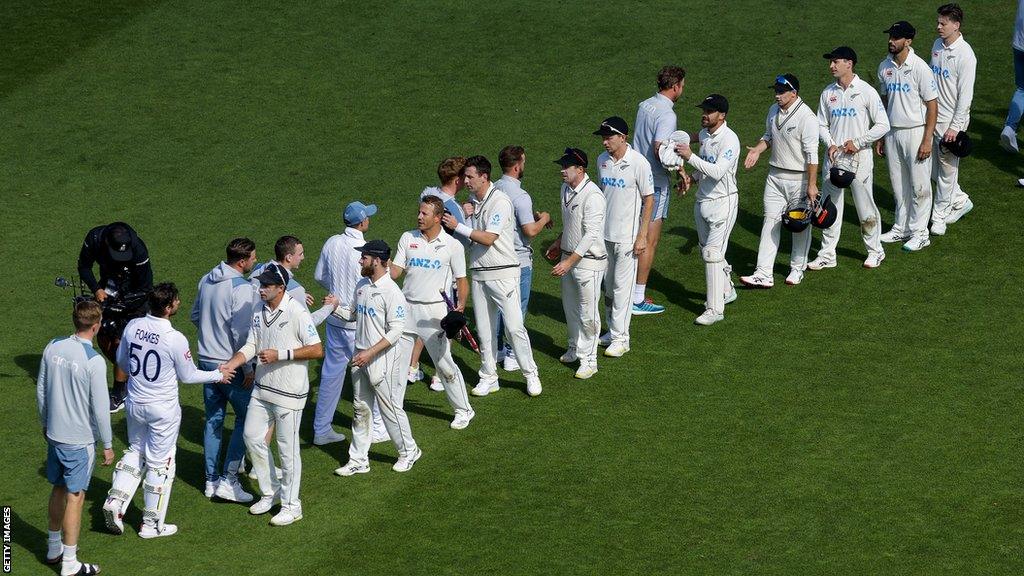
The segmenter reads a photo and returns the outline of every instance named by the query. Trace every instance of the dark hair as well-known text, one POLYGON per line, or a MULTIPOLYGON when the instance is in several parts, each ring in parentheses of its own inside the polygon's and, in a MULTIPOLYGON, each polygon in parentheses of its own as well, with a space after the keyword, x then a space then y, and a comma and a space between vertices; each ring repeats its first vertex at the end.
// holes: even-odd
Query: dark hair
POLYGON ((250 239, 243 237, 233 239, 229 242, 226 248, 226 262, 230 265, 246 259, 252 255, 256 248, 256 244, 250 239))
POLYGON ((522 146, 514 145, 510 145, 503 148, 499 154, 499 164, 503 171, 507 171, 510 169, 523 159, 525 152, 524 148, 522 146))
POLYGON ((163 317, 165 309, 173 304, 174 300, 178 298, 179 292, 175 284, 170 282, 166 282, 155 285, 149 296, 150 313, 159 317, 163 317))
POLYGON ((459 176, 463 171, 465 163, 465 158, 460 156, 455 156, 444 159, 438 166, 437 173, 439 179, 442 185, 447 184, 459 176))
POLYGON ((943 16, 954 22, 962 23, 964 14, 962 9, 958 3, 947 3, 938 8, 937 13, 939 16, 943 16))
POLYGON ((444 207, 443 203, 439 197, 431 195, 428 195, 421 199, 421 203, 428 204, 432 207, 436 216, 442 216, 444 212, 444 207))
POLYGON ((486 157, 479 155, 475 155, 466 159, 464 170, 472 167, 476 169, 479 174, 486 174, 489 178, 491 174, 492 165, 486 157))
POLYGON ((283 262, 286 257, 294 253, 297 247, 303 243, 297 237, 289 235, 285 235, 277 240, 274 247, 275 253, 275 259, 279 262, 283 262))
POLYGON ((666 90, 681 82, 685 77, 686 72, 684 68, 676 66, 668 65, 662 68, 658 73, 657 78, 658 86, 659 90, 666 90))
POLYGON ((93 300, 86 300, 77 303, 74 308, 73 313, 73 322, 77 332, 84 331, 100 322, 102 317, 102 306, 97 302, 93 300))

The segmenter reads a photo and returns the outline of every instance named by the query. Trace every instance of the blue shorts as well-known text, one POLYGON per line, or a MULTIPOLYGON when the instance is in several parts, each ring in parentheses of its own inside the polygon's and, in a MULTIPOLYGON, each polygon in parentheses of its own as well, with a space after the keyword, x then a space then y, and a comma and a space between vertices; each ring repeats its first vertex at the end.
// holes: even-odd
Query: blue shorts
POLYGON ((669 202, 671 195, 671 189, 667 187, 666 188, 658 187, 654 187, 653 202, 653 206, 651 220, 652 222, 661 219, 667 219, 669 202))
POLYGON ((87 490, 90 482, 95 460, 95 445, 78 446, 63 444, 56 445, 48 443, 46 470, 48 481, 55 486, 64 486, 71 493, 87 490))

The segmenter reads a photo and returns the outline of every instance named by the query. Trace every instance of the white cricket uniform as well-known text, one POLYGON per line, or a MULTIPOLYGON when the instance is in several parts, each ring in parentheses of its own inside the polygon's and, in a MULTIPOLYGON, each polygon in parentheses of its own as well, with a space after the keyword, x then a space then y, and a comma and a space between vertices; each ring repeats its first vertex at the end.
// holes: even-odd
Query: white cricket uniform
MULTIPOLYGON (((286 290, 291 297, 309 310, 307 303, 307 293, 303 285, 297 281, 292 270, 287 268, 284 264, 276 261, 269 261, 269 262, 257 265, 250 273, 250 281, 256 295, 256 305, 259 306, 260 302, 258 291, 261 285, 257 279, 269 264, 275 264, 289 272, 289 277, 286 290)), ((315 326, 319 326, 323 322, 330 316, 334 308, 331 306, 323 305, 318 309, 311 312, 311 317, 315 326)))
MULTIPOLYGON (((770 145, 769 170, 764 192, 764 220, 761 232, 755 274, 772 279, 781 237, 781 219, 785 212, 798 206, 805 200, 808 181, 807 165, 818 164, 818 125, 815 113, 802 99, 798 98, 786 109, 781 109, 776 103, 771 106, 767 114, 765 134, 760 138, 770 145)), ((811 241, 811 232, 809 227, 803 231, 794 233, 789 267, 794 271, 801 271, 805 269, 811 241)))
POLYGON ((899 237, 928 236, 928 223, 932 210, 931 171, 932 157, 919 162, 917 152, 924 138, 927 111, 925 103, 937 99, 937 86, 929 65, 925 62, 910 47, 908 56, 902 65, 896 64, 891 54, 879 64, 878 75, 881 96, 887 98, 887 112, 890 124, 890 131, 885 138, 885 153, 895 201, 895 217, 892 229, 899 237))
POLYGON ((654 195, 654 186, 651 165, 646 158, 629 145, 621 159, 615 161, 606 150, 598 158, 600 185, 606 200, 605 226, 604 237, 608 258, 608 269, 604 280, 607 322, 612 343, 619 342, 628 347, 630 339, 629 329, 632 307, 632 300, 636 279, 637 258, 632 251, 639 231, 643 198, 654 195))
POLYGON ((740 147, 738 136, 724 122, 714 134, 703 128, 698 135, 700 146, 699 154, 692 154, 687 162, 698 172, 694 175, 698 181, 694 210, 699 243, 706 270, 706 308, 718 314, 724 314, 725 298, 733 289, 731 278, 731 267, 725 258, 729 238, 736 219, 738 207, 738 190, 736 176, 740 147))
POLYGON ((823 181, 822 195, 831 198, 836 207, 837 217, 834 225, 822 231, 822 244, 817 256, 834 261, 842 227, 844 204, 844 189, 834 186, 829 179, 831 164, 827 151, 830 146, 841 147, 850 139, 857 148, 858 169, 854 180, 850 187, 860 223, 862 236, 869 255, 884 254, 880 238, 880 214, 873 198, 873 171, 872 144, 884 136, 889 130, 889 122, 881 98, 873 87, 855 75, 848 88, 844 88, 835 82, 826 87, 821 96, 817 113, 820 139, 826 147, 826 160, 822 172, 823 181))
POLYGON ((270 496, 279 492, 282 508, 301 515, 301 502, 299 496, 302 469, 299 451, 299 430, 302 414, 309 392, 308 360, 287 360, 287 352, 303 347, 321 343, 311 316, 304 305, 285 293, 275 310, 265 303, 254 313, 247 341, 238 352, 249 362, 261 351, 272 349, 278 350, 278 361, 271 363, 258 363, 255 371, 254 386, 245 422, 244 437, 262 496, 270 496), (280 482, 271 471, 266 436, 273 424, 283 473, 280 482))
POLYGON ((936 186, 932 214, 932 222, 944 219, 970 199, 958 184, 960 158, 939 145, 946 130, 966 131, 970 121, 970 111, 973 99, 977 64, 975 53, 962 35, 948 47, 944 45, 941 39, 936 39, 931 52, 931 68, 937 85, 938 95, 938 116, 935 130, 933 152, 936 159, 932 165, 932 179, 936 181, 936 186))
POLYGON ((406 458, 418 451, 404 406, 407 372, 414 342, 413 336, 405 333, 407 303, 401 290, 386 271, 377 281, 365 277, 356 285, 353 297, 354 308, 350 309, 337 308, 335 315, 356 321, 355 347, 358 352, 369 349, 385 338, 390 345, 363 367, 352 366, 353 398, 352 443, 349 450, 350 462, 368 466, 368 454, 371 443, 371 419, 370 402, 377 399, 386 428, 400 458, 406 458))
POLYGON ((181 421, 178 382, 196 384, 220 381, 222 377, 221 372, 199 370, 192 359, 187 338, 170 324, 170 320, 148 315, 128 322, 117 352, 118 365, 129 375, 125 405, 129 446, 116 467, 109 498, 120 500, 120 514, 122 518, 143 476, 144 502, 143 522, 162 530, 176 467, 175 461, 176 445, 181 421))
POLYGON ((561 277, 562 301, 567 327, 567 349, 576 351, 581 367, 597 365, 597 353, 601 324, 599 305, 601 285, 607 266, 607 253, 604 241, 605 198, 600 189, 589 177, 584 176, 583 180, 574 188, 563 182, 560 193, 563 228, 560 245, 562 261, 574 253, 582 257, 572 269, 561 277))
POLYGON ((480 382, 492 383, 497 381, 496 362, 496 325, 499 312, 503 318, 507 339, 511 343, 516 359, 526 377, 537 374, 529 337, 523 322, 520 293, 520 262, 514 248, 516 228, 512 202, 507 195, 492 184, 476 207, 473 215, 469 218, 472 229, 497 234, 496 240, 489 246, 475 242, 471 243, 469 256, 472 275, 471 292, 481 354, 480 382))
POLYGON ((457 414, 471 412, 464 378, 451 353, 451 343, 440 326, 440 322, 449 311, 440 293, 449 293, 454 279, 466 278, 466 265, 465 248, 460 242, 443 230, 432 240, 427 239, 419 230, 407 231, 401 236, 392 264, 406 271, 402 290, 408 305, 405 332, 421 339, 436 368, 450 404, 457 414))
POLYGON ((651 217, 652 221, 667 218, 669 201, 671 194, 669 189, 670 181, 670 174, 663 166, 658 156, 658 150, 653 146, 654 141, 665 143, 677 127, 677 118, 673 108, 674 102, 659 92, 639 104, 634 129, 633 148, 647 159, 651 168, 654 188, 654 205, 651 217))

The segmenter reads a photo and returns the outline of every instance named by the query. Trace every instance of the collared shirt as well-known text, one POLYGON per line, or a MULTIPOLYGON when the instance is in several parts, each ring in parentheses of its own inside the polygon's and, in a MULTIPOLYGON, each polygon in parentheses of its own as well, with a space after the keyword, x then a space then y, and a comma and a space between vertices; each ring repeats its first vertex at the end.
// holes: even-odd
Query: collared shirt
POLYGON ((818 125, 815 113, 802 99, 798 98, 790 104, 789 109, 783 109, 776 103, 771 106, 766 118, 766 129, 762 139, 772 146, 768 166, 791 172, 805 172, 808 164, 818 164, 818 125))
POLYGON ((574 253, 582 258, 575 266, 582 269, 603 270, 607 269, 607 250, 603 241, 605 210, 605 199, 598 186, 585 175, 581 182, 575 188, 566 183, 562 184, 560 193, 563 228, 560 247, 563 256, 574 253))
POLYGON ((604 239, 611 242, 622 243, 633 243, 638 233, 642 208, 642 198, 654 194, 654 186, 651 165, 646 158, 628 144, 622 159, 616 160, 605 150, 598 158, 600 181, 599 185, 606 197, 606 209, 604 239))
POLYGON ((481 281, 514 278, 519 276, 520 263, 514 249, 515 225, 512 202, 506 194, 495 187, 492 183, 482 199, 477 203, 474 213, 470 218, 471 227, 475 230, 490 232, 498 236, 490 246, 475 242, 470 245, 470 269, 473 273, 473 281, 481 281))
POLYGON ((406 271, 402 291, 409 303, 435 303, 442 302, 441 291, 449 292, 454 278, 466 278, 465 250, 462 244, 442 229, 434 239, 428 240, 418 229, 402 233, 392 264, 406 271))
POLYGON ((845 90, 837 81, 828 85, 821 94, 817 113, 819 126, 819 138, 825 146, 841 146, 850 139, 859 150, 859 160, 861 164, 867 163, 867 169, 871 164, 871 144, 885 136, 890 128, 884 105, 876 90, 855 75, 849 85, 845 90))
POLYGON ((127 400, 137 405, 178 399, 178 383, 208 383, 220 381, 222 375, 218 370, 209 371, 199 370, 193 360, 186 337, 172 326, 168 319, 149 315, 128 322, 117 352, 117 363, 129 376, 127 387, 127 400))
POLYGON ((353 297, 354 307, 350 309, 340 307, 333 313, 356 322, 355 337, 355 350, 367 350, 384 338, 393 346, 403 334, 407 312, 407 301, 398 286, 386 271, 382 276, 375 281, 367 277, 361 279, 356 286, 353 297))
POLYGON ((878 69, 879 91, 881 96, 887 97, 887 113, 892 128, 913 128, 925 125, 927 110, 925 103, 938 98, 937 86, 930 67, 910 48, 907 58, 902 65, 897 64, 891 54, 881 62, 878 69))
POLYGON ((531 224, 535 222, 532 199, 527 191, 522 188, 520 180, 506 174, 493 184, 496 188, 506 193, 512 202, 514 215, 516 222, 516 231, 514 247, 520 262, 520 267, 532 267, 532 253, 531 240, 525 234, 521 227, 527 224, 531 224))
POLYGON ((698 136, 700 144, 699 154, 692 154, 687 162, 699 172, 698 179, 699 183, 695 201, 699 202, 719 199, 738 192, 736 177, 737 165, 740 154, 740 144, 737 135, 728 126, 726 121, 712 134, 706 128, 701 130, 698 136))
POLYGON ((52 443, 75 445, 90 445, 98 440, 102 442, 104 448, 112 448, 112 432, 110 423, 109 402, 106 377, 106 363, 99 351, 95 350, 91 341, 72 335, 52 340, 45 348, 41 359, 37 383, 37 405, 40 421, 46 432, 46 438, 52 443))
POLYGON ((937 132, 943 132, 946 128, 958 131, 966 130, 969 124, 971 106, 973 99, 977 60, 972 48, 962 35, 948 47, 944 45, 941 38, 936 39, 931 52, 931 67, 938 89, 938 107, 937 132))
POLYGON ((647 159, 651 167, 654 185, 664 193, 669 185, 669 173, 662 165, 653 144, 654 141, 666 142, 677 127, 677 118, 673 108, 674 102, 669 98, 659 92, 639 104, 634 129, 634 135, 631 146, 647 159))
MULTIPOLYGON (((351 307, 355 285, 361 279, 359 260, 361 255, 356 249, 366 244, 363 233, 357 229, 349 227, 342 233, 330 237, 325 243, 317 263, 314 275, 315 280, 326 290, 339 298, 339 306, 351 307)), ((335 315, 330 315, 326 321, 330 324, 352 329, 354 324, 344 321, 335 315)))

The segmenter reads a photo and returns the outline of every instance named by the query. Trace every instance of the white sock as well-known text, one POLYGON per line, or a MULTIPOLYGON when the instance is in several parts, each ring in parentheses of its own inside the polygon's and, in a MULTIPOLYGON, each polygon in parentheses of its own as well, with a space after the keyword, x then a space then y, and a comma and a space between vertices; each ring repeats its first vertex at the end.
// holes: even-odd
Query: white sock
POLYGON ((636 284, 634 290, 633 303, 638 304, 642 304, 645 299, 645 292, 646 284, 636 284))
POLYGON ((62 534, 61 530, 53 531, 48 529, 48 538, 47 542, 48 546, 47 558, 54 558, 61 554, 62 550, 62 534))
POLYGON ((68 575, 76 573, 81 566, 77 559, 77 545, 63 545, 63 558, 61 572, 62 575, 68 575))

